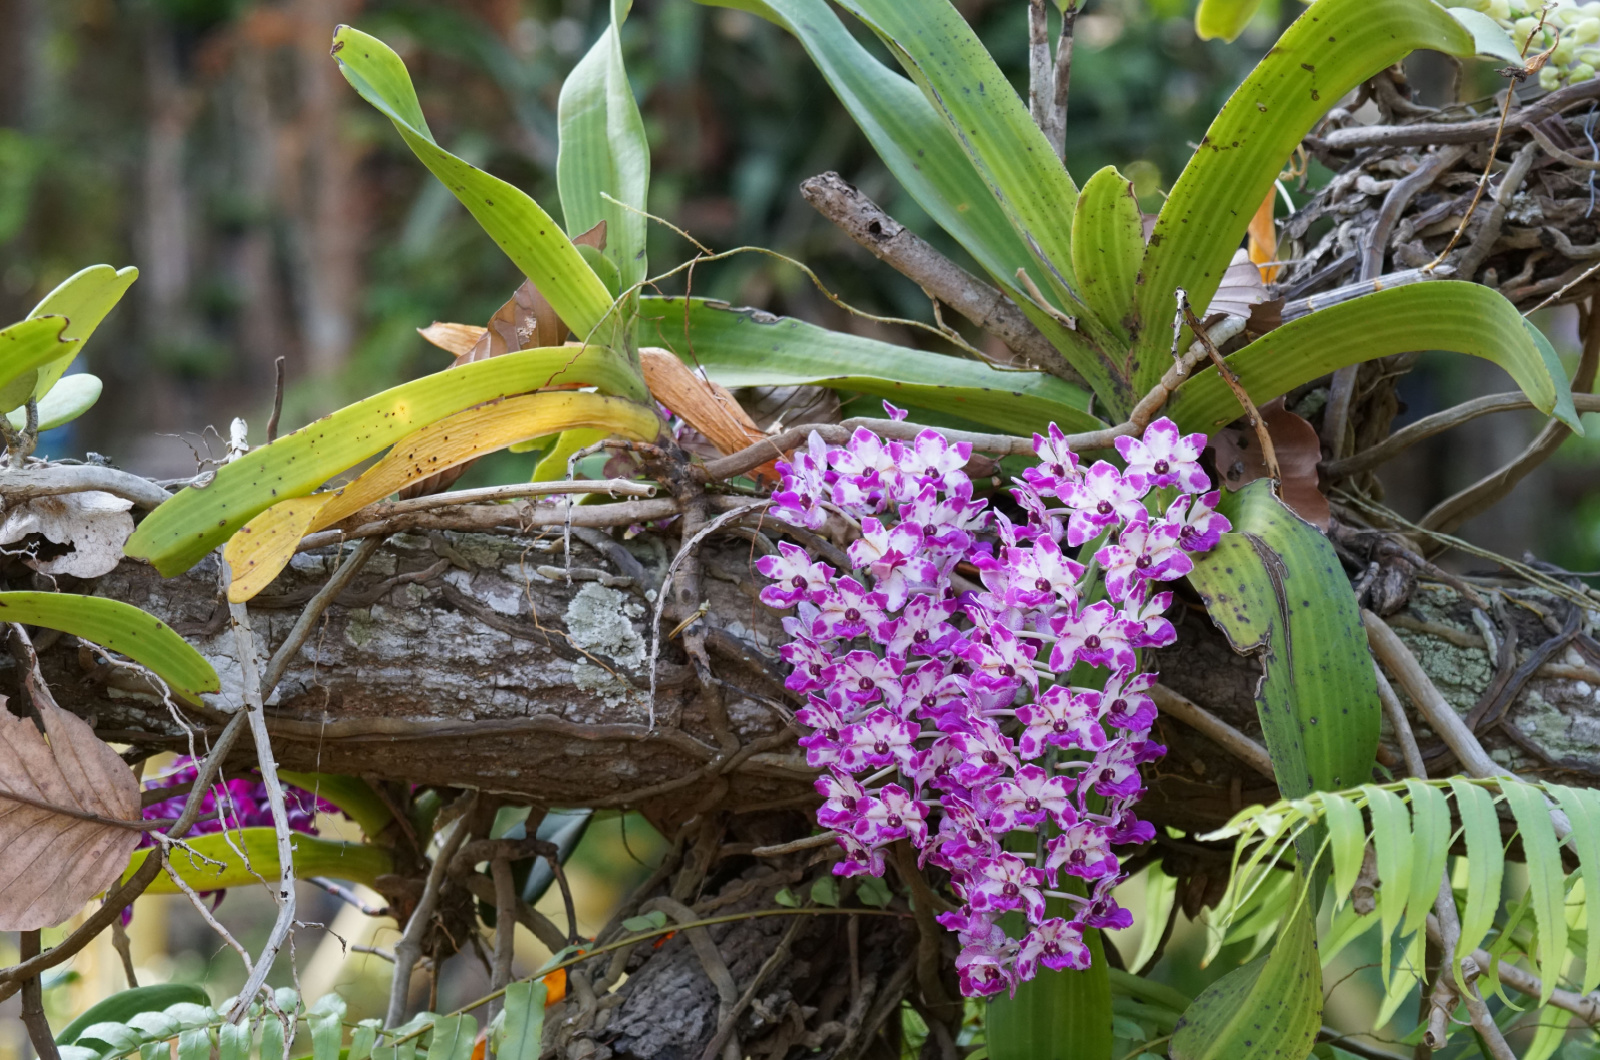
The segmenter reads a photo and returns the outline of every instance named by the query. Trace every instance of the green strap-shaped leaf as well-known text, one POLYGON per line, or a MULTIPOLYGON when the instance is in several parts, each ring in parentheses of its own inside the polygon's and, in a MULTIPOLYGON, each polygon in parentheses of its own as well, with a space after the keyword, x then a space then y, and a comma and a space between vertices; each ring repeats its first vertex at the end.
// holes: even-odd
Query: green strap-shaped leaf
POLYGON ((1208 305, 1256 210, 1300 140, 1335 102, 1357 84, 1421 47, 1467 57, 1476 51, 1470 34, 1432 0, 1317 0, 1299 17, 1224 106, 1176 183, 1161 211, 1145 255, 1139 297, 1139 333, 1132 376, 1141 394, 1158 380, 1169 363, 1175 288, 1183 287, 1195 307, 1208 305))
POLYGON ((1413 866, 1413 840, 1408 809, 1399 796, 1389 790, 1365 784, 1362 789, 1366 795, 1373 826, 1373 840, 1380 883, 1377 892, 1378 911, 1380 915, 1381 975, 1389 976, 1392 936, 1399 925, 1410 895, 1413 866))
POLYGON ((0 330, 0 412, 23 406, 36 389, 39 370, 53 361, 65 357, 70 341, 63 337, 71 321, 59 315, 27 319, 0 330))
POLYGON ((284 781, 311 792, 335 806, 347 817, 358 825, 369 840, 376 839, 393 819, 392 811, 365 780, 354 776, 292 771, 280 769, 277 775, 284 781))
POLYGON ((62 377, 83 345, 140 274, 133 266, 116 269, 107 265, 95 265, 84 269, 63 281, 32 310, 29 319, 51 315, 68 317, 69 323, 61 337, 72 347, 40 371, 34 395, 41 398, 48 394, 62 377))
POLYGON ((1529 897, 1537 928, 1539 974, 1542 978, 1541 1005, 1548 1002, 1561 972, 1567 949, 1567 923, 1565 913, 1565 875, 1559 854, 1557 837, 1549 812, 1549 804, 1540 788, 1507 779, 1501 785, 1507 804, 1511 810, 1521 835, 1529 885, 1529 897))
POLYGON ((203 693, 220 690, 219 678, 210 663, 160 619, 132 605, 105 598, 66 593, 19 591, 0 593, 0 622, 17 622, 60 630, 125 655, 146 667, 163 679, 175 694, 193 702, 203 693))
POLYGON ((1549 1060, 1563 1044, 1566 1038, 1568 1028, 1575 1017, 1573 1013, 1567 1010, 1550 1007, 1539 1011, 1537 1030, 1532 1041, 1522 1054, 1522 1060, 1549 1060))
POLYGON ((966 20, 948 0, 842 0, 839 5, 858 17, 879 36, 928 98, 1008 216, 1019 235, 1038 260, 1048 284, 1040 287, 1057 292, 1058 308, 1075 315, 1079 310, 1072 267, 1072 218, 1077 196, 1076 186, 1019 97, 966 20))
POLYGON ((954 415, 1012 433, 1042 432, 1052 420, 1067 432, 1099 429, 1105 425, 1086 411, 1090 396, 1080 388, 1044 373, 1000 371, 974 361, 915 350, 823 328, 802 321, 694 298, 688 306, 689 341, 684 336, 684 303, 681 298, 641 298, 639 345, 665 346, 692 365, 704 368, 709 377, 727 387, 814 384, 857 391, 954 415))
POLYGON ((477 1031, 477 1020, 469 1015, 462 1014, 442 1017, 435 1022, 428 1050, 428 1060, 470 1060, 477 1031))
POLYGON ((58 1045, 82 1044, 93 1048, 108 1047, 112 1044, 95 1040, 81 1041, 87 1028, 100 1023, 124 1024, 140 1012, 157 1012, 182 1002, 204 1005, 209 1003, 209 997, 203 988, 194 984, 171 983, 132 988, 111 995, 96 1003, 67 1025, 55 1038, 58 1045))
POLYGON ((1110 165, 1096 172, 1083 187, 1077 203, 1073 228, 1074 267, 1084 301, 1109 332, 1125 343, 1129 333, 1128 322, 1133 316, 1138 274, 1145 247, 1140 209, 1131 183, 1110 165))
MULTIPOLYGON (((181 850, 176 850, 169 859, 170 866, 195 890, 218 890, 257 882, 259 878, 275 879, 280 873, 274 829, 265 826, 230 830, 227 834, 213 833, 188 839, 185 844, 210 860, 189 857, 181 850), (248 865, 233 848, 239 847, 248 856, 248 865)), ((380 847, 326 840, 298 833, 292 839, 296 878, 327 876, 371 886, 378 876, 394 871, 391 854, 380 847)), ((181 891, 166 874, 158 874, 145 894, 177 894, 181 891)), ((149 855, 149 848, 136 851, 122 877, 125 882, 149 855)))
POLYGON ((1018 284, 1017 269, 1025 268, 1041 288, 1047 283, 1041 266, 929 99, 907 79, 884 66, 849 32, 825 0, 700 0, 751 12, 784 28, 797 38, 882 160, 911 197, 984 268, 1094 388, 1108 407, 1120 411, 1132 406, 1131 389, 1107 359, 1090 347, 1085 336, 1073 331, 1033 304, 1018 284))
MULTIPOLYGON (((1002 994, 989 1002, 986 1019, 990 1060, 1113 1060, 1112 1000, 1101 931, 1090 929, 1083 934, 1092 958, 1088 969, 1058 971, 1040 968, 1034 979, 1019 985, 1014 998, 1002 994)), ((1070 917, 1073 909, 1061 898, 1046 899, 1048 917, 1070 917)), ((1018 914, 1011 914, 1003 922, 1014 937, 1027 931, 1018 914)), ((1077 894, 1082 889, 1072 880, 1068 886, 1077 894)))
POLYGON ((1442 791, 1436 786, 1411 778, 1406 781, 1406 788, 1411 800, 1413 841, 1411 886, 1402 933, 1407 935, 1424 927, 1426 917, 1438 898, 1440 886, 1447 865, 1452 828, 1448 805, 1442 791))
POLYGON ((647 276, 645 211, 650 172, 649 144, 623 62, 620 33, 632 0, 611 0, 610 25, 562 84, 558 105, 559 143, 557 170, 559 192, 568 232, 583 233, 601 221, 607 222, 605 257, 615 265, 622 289, 636 285, 647 276), (602 193, 634 208, 628 209, 602 197, 602 193))
POLYGON ((1319 958, 1322 966, 1325 970, 1344 948, 1378 924, 1378 914, 1375 909, 1365 914, 1357 913, 1353 905, 1346 903, 1335 915, 1329 929, 1319 944, 1319 958))
MULTIPOLYGON (((37 403, 38 430, 48 430, 76 419, 95 405, 102 392, 102 381, 97 377, 87 373, 80 373, 63 378, 37 403)), ((15 409, 6 415, 14 428, 22 429, 26 422, 26 409, 15 409)))
POLYGON ((1572 829, 1568 840, 1577 856, 1584 885, 1586 942, 1585 961, 1581 993, 1588 994, 1600 985, 1600 792, 1547 783, 1546 790, 1555 797, 1571 823, 1572 829))
POLYGON ((1460 777, 1452 777, 1450 783, 1464 831, 1468 874, 1465 906, 1460 916, 1461 933, 1455 956, 1458 960, 1480 946, 1490 930, 1500 904, 1504 864, 1504 853, 1493 798, 1488 792, 1460 777))
POLYGON ((542 389, 558 382, 583 382, 608 393, 639 399, 647 398, 637 377, 621 357, 607 349, 557 347, 512 353, 451 368, 392 388, 332 413, 221 468, 210 484, 200 489, 188 487, 146 517, 124 547, 127 555, 148 560, 168 577, 184 572, 261 511, 282 500, 308 494, 328 480, 424 426, 488 400, 542 389))
POLYGON ((1201 0, 1196 16, 1196 32, 1204 40, 1219 38, 1231 42, 1241 34, 1259 7, 1261 0, 1201 0))
POLYGON ((1332 856, 1335 908, 1341 906, 1348 898, 1360 871, 1366 843, 1366 830, 1361 811, 1353 802, 1341 795, 1325 791, 1321 796, 1325 812, 1324 817, 1332 856))
POLYGON ((1265 673, 1255 700, 1280 789, 1286 797, 1351 788, 1369 777, 1378 741, 1380 709, 1372 666, 1353 594, 1332 546, 1318 530, 1295 516, 1274 496, 1266 479, 1224 496, 1224 511, 1234 527, 1211 552, 1198 556, 1188 580, 1200 592, 1213 619, 1224 631, 1235 651, 1260 657, 1265 673))
POLYGON ((383 42, 350 26, 340 26, 333 37, 333 53, 344 76, 362 97, 390 119, 413 152, 459 200, 580 337, 586 336, 605 320, 612 300, 609 292, 558 224, 530 197, 516 187, 474 167, 438 146, 427 126, 408 72, 399 57, 383 42))
MULTIPOLYGON (((1226 358, 1257 405, 1344 366, 1405 352, 1441 349, 1488 359, 1507 371, 1537 408, 1582 433, 1564 371, 1548 341, 1496 290, 1462 281, 1431 281, 1382 291, 1330 307, 1282 326, 1226 358)), ((1242 415, 1236 398, 1213 366, 1206 368, 1178 387, 1167 412, 1185 430, 1212 431, 1242 415)))
POLYGON ((505 992, 503 1034, 495 1060, 536 1060, 540 1054, 547 988, 543 982, 518 981, 508 985, 505 992))
POLYGON ((1288 924, 1273 949, 1251 963, 1229 973, 1202 992, 1186 1010, 1169 1045, 1172 1060, 1298 1060, 1309 1055, 1322 1021, 1322 980, 1316 945, 1314 917, 1308 902, 1301 902, 1290 916, 1288 924))
POLYGON ((1164 872, 1159 862, 1154 862, 1144 871, 1145 895, 1144 915, 1140 919, 1143 929, 1140 945, 1133 959, 1128 963, 1130 968, 1141 969, 1155 954, 1176 899, 1177 879, 1164 872))

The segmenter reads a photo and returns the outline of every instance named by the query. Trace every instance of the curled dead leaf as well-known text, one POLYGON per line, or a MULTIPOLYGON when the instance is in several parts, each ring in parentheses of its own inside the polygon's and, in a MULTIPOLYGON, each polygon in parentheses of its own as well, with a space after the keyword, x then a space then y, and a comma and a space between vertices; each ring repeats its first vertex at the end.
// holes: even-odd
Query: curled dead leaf
POLYGON ((139 832, 107 822, 137 822, 142 815, 138 780, 113 748, 98 738, 85 722, 57 706, 35 671, 26 681, 44 729, 4 709, 5 699, 0 696, 0 930, 31 930, 58 925, 116 880, 139 842, 139 832))
POLYGON ((130 513, 131 501, 98 490, 35 498, 8 510, 0 527, 0 545, 13 545, 34 534, 53 544, 67 547, 61 554, 27 558, 28 564, 44 574, 92 578, 103 576, 115 568, 122 558, 123 546, 134 531, 134 522, 130 513))
MULTIPOLYGON (((1328 499, 1319 489, 1320 440, 1314 427, 1304 419, 1286 408, 1281 397, 1260 407, 1263 422, 1273 442, 1282 478, 1279 487, 1279 495, 1284 504, 1306 521, 1327 531, 1332 519, 1328 499)), ((1269 477, 1253 429, 1227 428, 1214 433, 1210 440, 1219 477, 1227 488, 1234 491, 1257 479, 1269 477)))

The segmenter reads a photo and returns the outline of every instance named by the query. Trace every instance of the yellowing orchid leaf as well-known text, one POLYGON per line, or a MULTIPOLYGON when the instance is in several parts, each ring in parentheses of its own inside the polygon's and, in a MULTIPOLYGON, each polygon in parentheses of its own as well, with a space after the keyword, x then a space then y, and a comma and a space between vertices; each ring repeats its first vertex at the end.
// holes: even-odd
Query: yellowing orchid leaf
POLYGON ((335 524, 410 484, 456 465, 524 439, 577 428, 597 428, 645 442, 655 437, 661 424, 655 413, 633 402, 585 392, 535 393, 497 400, 436 421, 399 441, 391 451, 354 481, 335 490, 283 501, 257 516, 230 539, 223 552, 234 576, 229 591, 230 602, 243 602, 255 596, 283 570, 303 535, 335 524))

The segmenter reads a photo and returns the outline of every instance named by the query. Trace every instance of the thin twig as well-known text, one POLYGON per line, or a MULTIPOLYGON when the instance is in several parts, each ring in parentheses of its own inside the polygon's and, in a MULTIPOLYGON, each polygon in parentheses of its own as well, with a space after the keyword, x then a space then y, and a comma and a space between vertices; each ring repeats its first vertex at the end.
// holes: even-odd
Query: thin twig
POLYGON ((1258 410, 1236 373, 1220 353, 1200 320, 1189 305, 1186 294, 1180 289, 1178 293, 1180 310, 1198 342, 1203 346, 1207 355, 1244 410, 1248 424, 1254 431, 1261 449, 1262 459, 1270 478, 1277 484, 1283 480, 1271 436, 1258 410))
POLYGON ((326 877, 316 876, 307 878, 306 881, 318 887, 368 916, 381 916, 388 915, 389 911, 386 907, 374 907, 365 901, 353 889, 326 877))
POLYGON ((215 917, 202 898, 172 865, 169 859, 163 859, 165 872, 172 881, 187 897, 192 905, 207 924, 225 943, 237 953, 244 965, 248 977, 253 970, 253 962, 248 952, 215 917))
POLYGON ((1380 701, 1394 731, 1409 773, 1413 776, 1423 780, 1427 779, 1426 765, 1401 703, 1378 663, 1374 660, 1374 672, 1380 701))
POLYGON ((837 833, 831 830, 819 834, 777 845, 762 846, 751 849, 750 854, 756 857, 776 857, 807 850, 828 846, 837 842, 837 833))
MULTIPOLYGON (((243 986, 226 1012, 229 1022, 236 1024, 244 1017, 294 926, 296 907, 293 843, 293 833, 288 824, 284 797, 265 720, 263 697, 257 666, 256 645, 246 605, 230 604, 230 619, 234 630, 235 648, 241 675, 241 692, 244 702, 240 710, 248 719, 256 751, 258 770, 267 798, 275 833, 279 865, 279 880, 274 899, 278 906, 277 916, 261 953, 243 986)), ((220 566, 222 573, 222 591, 226 595, 229 580, 228 565, 224 561, 220 566)))
POLYGON ((1463 997, 1473 1027, 1487 1048, 1492 1060, 1519 1060, 1506 1041, 1482 997, 1476 984, 1476 974, 1467 977, 1465 993, 1463 997))
POLYGON ((111 923, 111 939, 113 948, 118 954, 122 964, 128 989, 138 988, 139 984, 132 956, 130 939, 120 917, 113 919, 111 923))
POLYGON ((465 803, 448 836, 444 839, 427 876, 423 892, 394 950, 396 962, 384 1024, 385 1028, 394 1028, 403 1022, 412 971, 421 953, 421 944, 433 918, 449 864, 470 830, 471 812, 478 795, 474 792, 464 796, 465 803))
POLYGON ((1161 713, 1176 718, 1208 738, 1230 754, 1268 779, 1276 779, 1270 755, 1265 748, 1245 734, 1192 701, 1164 685, 1156 684, 1149 692, 1161 713))
POLYGON ((1371 649, 1376 658, 1391 674, 1432 728, 1444 741, 1468 775, 1476 778, 1509 777, 1511 773, 1493 761, 1452 705, 1444 698, 1405 643, 1382 619, 1364 608, 1361 615, 1371 649))
MULTIPOLYGON (((25 979, 22 986, 21 1015, 31 1041, 40 1060, 59 1060, 59 1054, 43 1007, 41 978, 36 974, 25 979)), ((36 929, 21 932, 19 954, 23 961, 38 957, 40 951, 40 931, 36 929)))
POLYGON ((961 267, 893 218, 874 201, 831 170, 801 182, 801 195, 820 213, 862 247, 909 278, 932 297, 995 336, 1027 364, 1069 381, 1081 382, 1081 377, 1009 296, 961 267))
POLYGON ((517 895, 509 860, 505 858, 494 858, 490 864, 495 893, 496 923, 491 990, 503 989, 510 983, 514 953, 517 895))
MULTIPOLYGON (((1566 424, 1552 419, 1543 426, 1538 434, 1518 456, 1494 472, 1435 505, 1417 522, 1423 529, 1448 533, 1506 497, 1521 480, 1541 465, 1562 445, 1573 431, 1566 424)), ((1581 356, 1570 386, 1574 393, 1593 391, 1600 362, 1600 313, 1590 310, 1581 356)))
MULTIPOLYGON (((1321 469, 1327 479, 1347 478, 1378 467, 1396 458, 1410 448, 1432 437, 1486 415, 1534 408, 1532 401, 1519 391, 1480 396, 1417 420, 1397 430, 1381 442, 1348 457, 1323 463, 1321 469)), ((1576 393, 1572 397, 1577 413, 1600 412, 1600 395, 1576 393)))
POLYGON ((1048 8, 1045 0, 1029 0, 1029 100, 1030 112, 1034 122, 1051 146, 1057 157, 1061 156, 1064 127, 1056 103, 1056 91, 1048 28, 1048 8))
POLYGON ((737 1021, 754 1000, 757 990, 762 986, 768 975, 787 959, 792 942, 804 921, 796 918, 786 930, 772 954, 764 961, 726 1019, 722 1020, 717 1031, 702 1052, 700 1060, 714 1060, 724 1049, 732 1037, 737 1021))
POLYGON ((271 443, 276 439, 282 410, 285 387, 285 357, 279 355, 275 361, 275 383, 273 407, 266 428, 266 442, 271 443))
POLYGON ((1067 125, 1071 67, 1073 56, 1075 23, 1079 13, 1079 0, 1067 0, 1061 11, 1062 23, 1056 46, 1054 81, 1054 105, 1056 120, 1054 131, 1056 138, 1051 142, 1058 156, 1065 160, 1065 134, 1067 125))

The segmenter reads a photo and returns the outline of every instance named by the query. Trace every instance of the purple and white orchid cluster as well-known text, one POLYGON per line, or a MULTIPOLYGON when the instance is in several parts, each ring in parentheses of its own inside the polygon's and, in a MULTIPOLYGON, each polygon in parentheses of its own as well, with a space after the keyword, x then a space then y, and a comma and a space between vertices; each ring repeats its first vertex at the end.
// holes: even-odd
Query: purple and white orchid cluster
POLYGON ((927 862, 947 870, 963 906, 938 917, 963 943, 957 969, 966 996, 988 996, 1032 978, 1039 964, 1055 969, 1088 967, 1085 929, 1127 927, 1132 919, 1110 893, 1124 877, 1114 847, 1151 840, 1154 828, 1132 814, 1143 789, 1138 767, 1166 753, 1149 735, 1157 710, 1148 692, 1157 676, 1140 668, 1140 650, 1172 644, 1176 632, 1164 615, 1173 595, 1154 588, 1192 570, 1190 554, 1209 550, 1229 527, 1199 459, 1206 440, 1161 418, 1138 437, 1117 438, 1124 469, 1102 460, 1084 468, 1055 424, 1033 444, 1039 460, 1011 490, 1027 519, 1020 525, 976 497, 964 470, 971 448, 927 429, 905 444, 858 429, 845 447, 828 449, 817 434, 785 464, 771 513, 787 523, 816 530, 835 512, 860 521, 860 536, 847 549, 853 570, 841 573, 786 541, 756 566, 772 583, 761 590, 763 603, 798 613, 784 619, 789 688, 809 698, 796 717, 812 731, 800 740, 825 801, 817 816, 845 851, 834 873, 882 875, 887 845, 906 838, 927 862), (1015 939, 998 922, 1010 911, 1023 913, 1029 930, 1015 939), (1063 875, 1082 879, 1086 896, 1059 891, 1063 875), (1071 916, 1048 916, 1046 897, 1064 898, 1071 916), (978 574, 981 588, 956 571, 964 563, 978 574))

